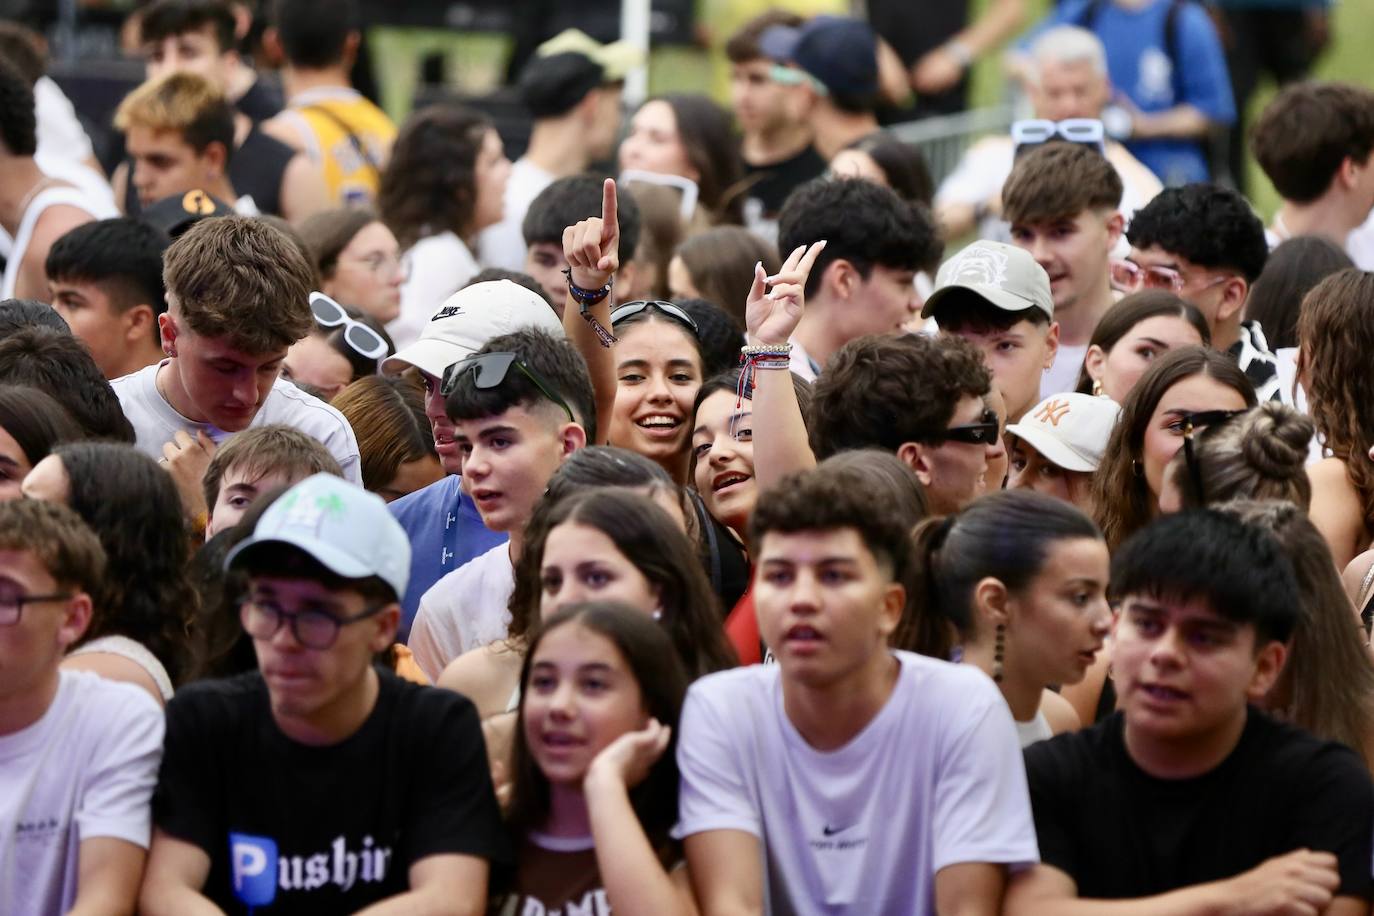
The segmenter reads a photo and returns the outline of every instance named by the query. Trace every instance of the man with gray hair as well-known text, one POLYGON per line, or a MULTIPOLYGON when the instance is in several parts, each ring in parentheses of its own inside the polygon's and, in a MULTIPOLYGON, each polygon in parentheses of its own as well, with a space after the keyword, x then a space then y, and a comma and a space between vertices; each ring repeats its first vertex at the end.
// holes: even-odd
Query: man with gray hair
MULTIPOLYGON (((1111 98, 1104 45, 1091 31, 1067 24, 1046 30, 1032 44, 1026 73, 1026 85, 1036 121, 1018 123, 1040 128, 1023 130, 1027 134, 1056 136, 1055 126, 1076 119, 1100 119, 1111 98)), ((935 208, 946 238, 958 237, 976 228, 981 238, 1009 239, 1007 224, 1001 218, 1001 189, 1012 170, 1018 143, 1009 135, 993 135, 980 141, 969 148, 956 170, 944 180, 935 197, 935 208)), ((1127 221, 1134 210, 1144 205, 1162 189, 1160 180, 1120 143, 1098 135, 1097 141, 1121 177, 1124 190, 1120 209, 1127 221)))

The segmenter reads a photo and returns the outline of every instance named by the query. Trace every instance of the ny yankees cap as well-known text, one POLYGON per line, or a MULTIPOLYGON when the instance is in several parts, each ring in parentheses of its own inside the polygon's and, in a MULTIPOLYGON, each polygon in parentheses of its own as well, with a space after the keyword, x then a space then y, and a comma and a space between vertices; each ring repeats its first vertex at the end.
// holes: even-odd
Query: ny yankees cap
POLYGON ((430 319, 417 341, 401 350, 383 364, 383 373, 401 372, 409 364, 431 376, 441 378, 446 367, 473 354, 493 338, 527 327, 534 327, 560 338, 565 336, 560 320, 548 302, 534 292, 509 280, 498 280, 471 285, 451 295, 430 319))
POLYGON ((1007 427, 1006 434, 1017 437, 1031 446, 1052 464, 1071 472, 1094 472, 1100 464, 1112 432, 1121 412, 1121 407, 1111 399, 1078 393, 1065 393, 1049 396, 1026 413, 1020 421, 1007 427))
POLYGON ((1053 320, 1054 308, 1048 275, 1029 253, 1015 246, 993 241, 976 241, 942 264, 938 272, 934 291, 922 308, 922 318, 930 318, 938 305, 963 290, 974 293, 997 308, 1014 312, 1037 308, 1053 320))
POLYGON ((398 600, 404 597, 410 570, 411 550, 408 537, 380 497, 334 475, 322 473, 311 476, 290 488, 263 513, 251 535, 234 547, 225 559, 227 569, 248 551, 263 545, 289 545, 300 549, 337 575, 350 580, 378 576, 394 589, 398 600))

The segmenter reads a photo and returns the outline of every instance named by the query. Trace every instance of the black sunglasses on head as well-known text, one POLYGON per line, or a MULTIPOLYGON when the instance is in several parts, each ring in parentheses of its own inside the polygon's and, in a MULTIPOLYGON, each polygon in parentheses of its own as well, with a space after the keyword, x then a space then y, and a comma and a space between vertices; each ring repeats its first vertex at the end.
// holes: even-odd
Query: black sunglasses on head
POLYGON ((969 444, 988 445, 996 441, 999 433, 999 422, 996 412, 989 409, 984 411, 979 422, 945 429, 942 433, 931 437, 928 441, 935 443, 951 441, 969 444))
POLYGON ((464 375, 472 373, 474 387, 480 390, 496 389, 503 383, 512 367, 529 379, 547 399, 564 410, 570 422, 576 422, 569 406, 537 372, 522 361, 512 352, 493 352, 469 357, 446 368, 441 382, 440 393, 445 397, 449 396, 458 386, 464 375))
POLYGON ((1209 410, 1181 414, 1178 422, 1182 424, 1184 456, 1198 505, 1206 506, 1206 498, 1200 466, 1195 454, 1193 444, 1194 434, 1196 430, 1224 424, 1245 410, 1209 410))
POLYGON ((652 308, 685 326, 690 330, 694 337, 700 337, 698 325, 688 313, 673 303, 660 300, 640 300, 623 304, 612 311, 610 317, 612 326, 636 314, 652 308))

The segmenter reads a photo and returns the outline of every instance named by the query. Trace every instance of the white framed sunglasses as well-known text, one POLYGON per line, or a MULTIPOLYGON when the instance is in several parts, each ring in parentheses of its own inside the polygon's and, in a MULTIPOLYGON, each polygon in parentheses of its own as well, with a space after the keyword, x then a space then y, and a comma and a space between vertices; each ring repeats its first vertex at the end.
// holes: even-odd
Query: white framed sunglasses
POLYGON ((319 326, 330 329, 343 326, 343 340, 347 346, 364 358, 379 360, 389 352, 385 339, 372 328, 350 317, 344 308, 329 296, 319 291, 313 291, 308 298, 314 319, 319 326))
POLYGON ((1100 154, 1105 155, 1105 129, 1102 120, 1086 118, 1076 118, 1057 121, 1046 119, 1026 119, 1014 122, 1010 130, 1016 155, 1020 155, 1025 149, 1043 144, 1057 138, 1073 143, 1095 147, 1100 154))

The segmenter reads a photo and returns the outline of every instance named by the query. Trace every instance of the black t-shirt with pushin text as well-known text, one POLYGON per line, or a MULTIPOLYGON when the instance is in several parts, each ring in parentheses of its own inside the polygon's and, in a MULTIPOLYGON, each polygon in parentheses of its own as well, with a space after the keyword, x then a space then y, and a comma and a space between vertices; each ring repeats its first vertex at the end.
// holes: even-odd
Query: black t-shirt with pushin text
POLYGON ((506 846, 477 713, 470 700, 454 692, 404 682, 388 671, 378 669, 380 688, 375 708, 358 731, 339 744, 323 747, 301 745, 281 732, 272 716, 267 688, 258 671, 181 688, 168 705, 165 751, 154 801, 154 822, 161 830, 203 849, 212 861, 203 893, 229 914, 347 914, 409 889, 409 867, 427 856, 452 853, 504 861, 506 846))
POLYGON ((1374 789, 1367 771, 1353 750, 1278 722, 1252 708, 1237 746, 1219 766, 1198 778, 1162 780, 1143 772, 1127 754, 1123 737, 1124 717, 1119 712, 1089 728, 1032 745, 1025 752, 1028 781, 1042 861, 1071 875, 1082 899, 1133 899, 1233 877, 1272 858, 1302 848, 1332 852, 1338 857, 1341 882, 1338 896, 1374 898, 1371 877, 1371 839, 1374 834, 1374 789))

